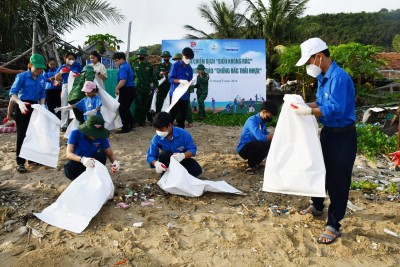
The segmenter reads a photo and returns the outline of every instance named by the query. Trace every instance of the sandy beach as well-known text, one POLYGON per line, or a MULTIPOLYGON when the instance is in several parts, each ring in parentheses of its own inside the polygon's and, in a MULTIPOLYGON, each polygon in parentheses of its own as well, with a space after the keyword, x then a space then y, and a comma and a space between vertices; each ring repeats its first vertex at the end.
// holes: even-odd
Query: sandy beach
MULTIPOLYGON (((112 175, 115 187, 115 197, 104 205, 83 233, 77 234, 48 225, 33 216, 31 212, 39 212, 54 202, 70 182, 64 175, 62 167, 65 162, 65 139, 60 137, 62 147, 57 169, 41 166, 28 166, 28 173, 22 174, 15 171, 15 146, 16 134, 0 134, 0 209, 1 213, 0 248, 0 266, 38 266, 42 267, 67 266, 375 266, 400 266, 400 238, 387 234, 385 228, 400 235, 400 198, 385 192, 366 193, 359 191, 350 191, 350 201, 362 210, 355 211, 348 209, 342 224, 342 237, 330 245, 317 244, 316 239, 322 233, 326 219, 326 209, 322 217, 302 216, 297 212, 309 205, 309 197, 266 193, 261 190, 264 170, 258 170, 255 175, 244 174, 245 161, 236 154, 236 147, 241 131, 241 127, 224 127, 210 126, 195 122, 193 127, 189 129, 198 147, 197 159, 205 171, 200 178, 212 180, 224 180, 248 194, 246 196, 211 193, 195 198, 176 196, 164 193, 157 185, 159 175, 148 167, 146 160, 146 150, 155 130, 151 127, 137 128, 128 134, 118 135, 112 133, 110 138, 111 146, 121 164, 121 172, 112 175), (130 206, 127 210, 116 208, 116 203, 131 190, 138 195, 129 202, 130 206), (141 202, 150 199, 154 199, 154 206, 141 206, 141 202), (276 216, 269 210, 270 206, 281 213, 276 216), (134 227, 133 223, 143 222, 143 227, 134 227), (28 235, 25 226, 35 230, 28 235)), ((389 180, 400 177, 400 172, 389 169, 387 160, 383 158, 375 162, 358 155, 354 167, 353 179, 389 180)))

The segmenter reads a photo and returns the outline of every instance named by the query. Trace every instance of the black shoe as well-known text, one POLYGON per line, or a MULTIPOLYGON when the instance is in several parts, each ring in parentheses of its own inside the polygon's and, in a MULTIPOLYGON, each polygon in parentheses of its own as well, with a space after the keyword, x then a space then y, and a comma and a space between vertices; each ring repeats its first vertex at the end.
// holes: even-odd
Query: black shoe
POLYGON ((25 168, 24 164, 18 164, 16 168, 17 171, 21 173, 22 173, 26 172, 26 168, 25 168))
POLYGON ((117 134, 121 134, 130 132, 130 130, 128 129, 122 129, 116 132, 117 134))
POLYGON ((67 128, 68 127, 62 127, 61 130, 61 132, 66 132, 67 128))

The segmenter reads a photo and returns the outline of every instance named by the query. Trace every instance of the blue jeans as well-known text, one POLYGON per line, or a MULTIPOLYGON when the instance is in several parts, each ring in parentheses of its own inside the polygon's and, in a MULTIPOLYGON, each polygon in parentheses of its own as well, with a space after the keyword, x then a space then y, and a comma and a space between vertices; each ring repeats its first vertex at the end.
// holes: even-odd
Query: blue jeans
MULTIPOLYGON (((64 172, 67 178, 71 180, 74 180, 86 170, 86 167, 80 162, 69 160, 64 164, 64 172)), ((95 154, 95 155, 91 157, 94 158, 100 162, 104 165, 106 164, 107 158, 106 153, 105 155, 104 151, 100 151, 95 154)))
MULTIPOLYGON (((338 230, 340 229, 341 225, 339 222, 344 218, 349 194, 353 165, 355 160, 357 148, 357 136, 356 129, 354 128, 346 132, 333 132, 324 127, 321 132, 320 138, 325 165, 326 171, 326 190, 330 198, 330 204, 328 210, 328 218, 327 225, 331 226, 338 230)), ((324 208, 324 198, 316 197, 312 197, 313 204, 317 211, 322 211, 324 208)))

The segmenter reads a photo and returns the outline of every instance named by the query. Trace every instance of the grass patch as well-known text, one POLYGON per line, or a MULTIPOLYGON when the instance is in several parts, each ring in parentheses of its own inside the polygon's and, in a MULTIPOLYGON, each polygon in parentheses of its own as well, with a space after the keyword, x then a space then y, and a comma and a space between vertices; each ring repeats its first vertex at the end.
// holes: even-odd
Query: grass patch
MULTIPOLYGON (((243 127, 247 119, 251 116, 256 114, 255 112, 253 113, 240 114, 218 113, 214 113, 211 111, 207 111, 206 114, 206 118, 202 120, 198 120, 198 114, 194 113, 193 114, 193 120, 199 122, 205 123, 206 124, 218 126, 236 126, 243 127)), ((271 126, 276 127, 277 117, 274 117, 273 121, 269 123, 267 123, 267 126, 271 126)))

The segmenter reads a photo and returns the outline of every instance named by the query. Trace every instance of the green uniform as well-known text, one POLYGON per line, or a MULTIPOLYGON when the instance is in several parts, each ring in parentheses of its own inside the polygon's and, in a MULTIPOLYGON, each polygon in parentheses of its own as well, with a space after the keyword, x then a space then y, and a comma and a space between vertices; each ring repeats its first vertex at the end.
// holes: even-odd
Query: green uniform
POLYGON ((136 91, 135 102, 135 116, 139 124, 144 126, 147 115, 148 120, 152 122, 152 114, 149 113, 152 97, 152 92, 150 84, 154 82, 153 68, 152 64, 146 61, 140 61, 138 60, 131 65, 134 71, 135 77, 135 87, 136 91))
POLYGON ((204 72, 202 75, 198 75, 197 78, 197 82, 195 86, 196 89, 197 87, 197 99, 199 108, 199 112, 198 113, 200 117, 206 117, 205 108, 204 102, 207 97, 208 93, 208 88, 209 74, 204 72))
POLYGON ((168 77, 170 69, 172 64, 169 61, 168 64, 165 62, 161 64, 157 67, 157 69, 155 75, 158 81, 161 77, 162 79, 164 75, 166 79, 161 86, 158 86, 157 98, 156 103, 156 113, 160 112, 165 98, 167 95, 170 89, 170 82, 168 81, 168 77))

